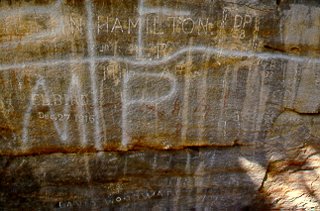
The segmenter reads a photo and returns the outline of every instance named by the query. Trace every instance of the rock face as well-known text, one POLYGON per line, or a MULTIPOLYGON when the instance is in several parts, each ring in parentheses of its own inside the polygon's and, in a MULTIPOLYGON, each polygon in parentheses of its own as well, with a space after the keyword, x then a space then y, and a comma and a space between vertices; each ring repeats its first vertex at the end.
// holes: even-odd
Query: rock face
POLYGON ((90 209, 125 210, 201 210, 284 209, 303 208, 313 210, 320 208, 320 57, 320 4, 318 0, 230 0, 197 0, 193 1, 173 0, 76 0, 6 0, 0 2, 0 122, 0 209, 27 209, 86 210, 90 209))

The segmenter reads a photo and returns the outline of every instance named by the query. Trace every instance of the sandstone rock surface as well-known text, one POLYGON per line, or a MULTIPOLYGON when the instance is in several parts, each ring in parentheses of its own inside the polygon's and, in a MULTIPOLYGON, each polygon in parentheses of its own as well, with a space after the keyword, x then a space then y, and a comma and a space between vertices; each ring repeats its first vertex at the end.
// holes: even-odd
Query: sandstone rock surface
POLYGON ((320 44, 320 3, 316 0, 229 0, 197 0, 193 1, 175 0, 26 0, 16 1, 0 1, 0 122, 0 209, 109 210, 227 210, 315 209, 320 209, 320 44))

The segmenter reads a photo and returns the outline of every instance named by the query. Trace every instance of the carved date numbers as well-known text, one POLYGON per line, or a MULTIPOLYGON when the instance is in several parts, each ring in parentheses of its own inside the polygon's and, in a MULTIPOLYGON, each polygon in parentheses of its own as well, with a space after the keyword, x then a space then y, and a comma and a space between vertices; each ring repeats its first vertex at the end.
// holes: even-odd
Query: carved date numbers
POLYGON ((69 121, 79 122, 88 123, 94 123, 95 121, 95 116, 90 114, 80 114, 62 113, 64 114, 60 113, 49 114, 51 113, 38 112, 38 118, 41 119, 45 119, 49 120, 62 122, 69 121))

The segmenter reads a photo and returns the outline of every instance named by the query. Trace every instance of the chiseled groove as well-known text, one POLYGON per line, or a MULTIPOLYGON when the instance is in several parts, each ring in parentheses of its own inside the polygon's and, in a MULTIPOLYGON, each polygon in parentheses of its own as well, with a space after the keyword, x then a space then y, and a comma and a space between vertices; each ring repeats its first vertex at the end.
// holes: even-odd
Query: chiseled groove
POLYGON ((91 0, 86 0, 85 2, 87 17, 87 40, 88 46, 89 60, 88 58, 91 84, 92 94, 93 100, 94 114, 96 118, 96 120, 94 123, 95 129, 94 133, 95 141, 95 147, 101 150, 102 149, 102 145, 100 140, 101 138, 101 130, 100 117, 99 110, 98 93, 96 75, 96 59, 95 61, 96 54, 95 49, 96 47, 94 29, 94 22, 93 20, 94 16, 93 12, 94 9, 92 4, 93 4, 91 0))
POLYGON ((96 62, 106 62, 111 60, 119 62, 123 62, 128 63, 133 65, 137 65, 154 66, 164 64, 173 60, 180 56, 180 55, 191 51, 193 53, 197 52, 204 53, 211 55, 218 55, 226 57, 239 58, 255 58, 268 60, 273 59, 279 59, 298 62, 312 62, 320 65, 320 59, 311 57, 301 56, 297 56, 281 53, 260 52, 248 51, 240 51, 224 49, 212 47, 202 46, 192 46, 190 47, 186 47, 179 50, 170 55, 164 57, 160 59, 150 60, 136 60, 132 58, 128 57, 110 56, 104 56, 89 58, 82 58, 54 60, 49 60, 37 62, 29 62, 18 64, 0 65, 0 71, 14 69, 23 69, 30 66, 34 66, 38 67, 58 65, 65 64, 71 64, 75 63, 77 64, 90 63, 93 59, 96 62))

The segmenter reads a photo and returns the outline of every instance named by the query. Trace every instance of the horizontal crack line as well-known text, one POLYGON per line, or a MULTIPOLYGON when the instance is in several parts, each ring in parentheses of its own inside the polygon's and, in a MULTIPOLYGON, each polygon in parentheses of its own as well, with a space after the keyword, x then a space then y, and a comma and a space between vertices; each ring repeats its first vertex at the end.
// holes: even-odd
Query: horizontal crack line
POLYGON ((18 148, 15 152, 14 150, 5 152, 0 152, 0 156, 5 157, 15 157, 38 156, 42 156, 56 154, 88 154, 111 153, 128 153, 137 152, 137 153, 154 151, 163 152, 169 152, 188 151, 186 150, 195 151, 199 151, 203 149, 212 150, 218 150, 234 148, 239 147, 252 147, 256 146, 252 144, 239 144, 236 142, 229 145, 216 145, 212 144, 204 145, 196 145, 184 146, 174 147, 166 149, 166 148, 155 147, 145 146, 146 147, 138 146, 134 146, 125 150, 119 148, 109 149, 100 150, 92 148, 80 148, 76 149, 60 148, 52 148, 34 149, 30 148, 19 151, 18 148))

